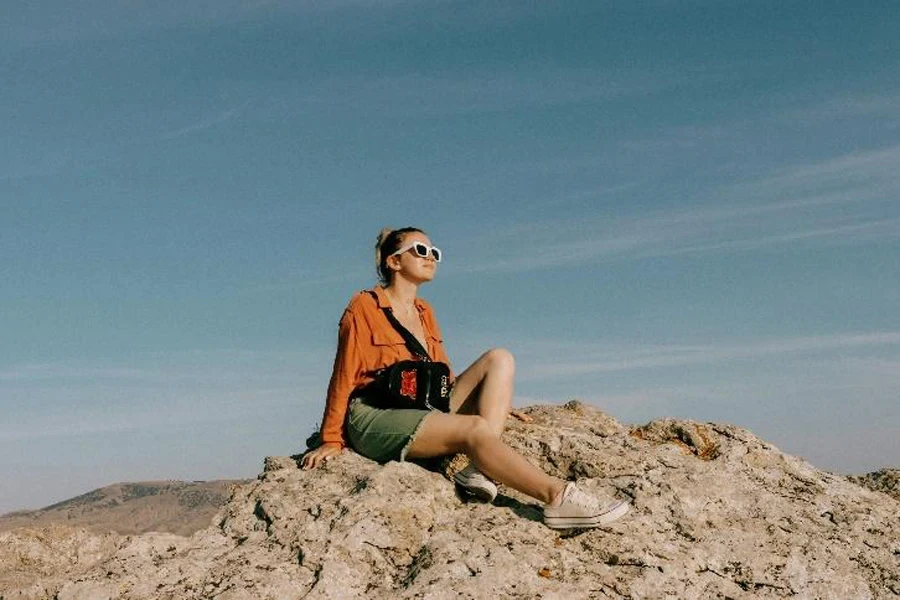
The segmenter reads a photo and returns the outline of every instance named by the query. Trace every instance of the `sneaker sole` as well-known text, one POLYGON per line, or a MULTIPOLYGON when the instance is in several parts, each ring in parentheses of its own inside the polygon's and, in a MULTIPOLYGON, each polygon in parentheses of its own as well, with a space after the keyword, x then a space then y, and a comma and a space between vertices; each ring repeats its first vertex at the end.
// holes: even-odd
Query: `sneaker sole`
POLYGON ((627 514, 630 505, 626 502, 621 502, 608 511, 599 515, 579 517, 563 517, 545 516, 544 521, 545 525, 553 529, 591 528, 601 526, 612 522, 627 514))
POLYGON ((464 481, 456 478, 454 478, 455 483, 468 495, 473 497, 481 501, 490 503, 493 502, 496 497, 496 491, 486 487, 471 485, 464 481))

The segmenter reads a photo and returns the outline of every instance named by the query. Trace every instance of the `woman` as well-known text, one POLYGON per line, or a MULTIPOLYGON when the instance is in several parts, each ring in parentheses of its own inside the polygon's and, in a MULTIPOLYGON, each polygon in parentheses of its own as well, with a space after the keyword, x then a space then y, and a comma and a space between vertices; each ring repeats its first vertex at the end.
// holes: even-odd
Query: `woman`
POLYGON ((355 295, 340 320, 338 345, 321 430, 322 445, 302 457, 302 469, 313 469, 339 453, 348 445, 361 454, 379 462, 466 453, 471 463, 454 477, 464 491, 483 501, 493 501, 497 493, 495 480, 544 502, 544 523, 553 528, 595 527, 613 521, 628 511, 627 502, 601 503, 572 484, 546 474, 502 442, 500 437, 512 406, 514 366, 513 356, 504 349, 490 349, 454 380, 450 400, 450 412, 381 408, 366 389, 374 380, 374 372, 399 361, 412 359, 413 355, 381 309, 390 308, 398 321, 421 342, 433 360, 450 364, 442 344, 440 330, 430 305, 417 297, 419 285, 433 280, 441 254, 422 230, 410 227, 397 230, 383 230, 376 243, 376 262, 382 285, 355 295))

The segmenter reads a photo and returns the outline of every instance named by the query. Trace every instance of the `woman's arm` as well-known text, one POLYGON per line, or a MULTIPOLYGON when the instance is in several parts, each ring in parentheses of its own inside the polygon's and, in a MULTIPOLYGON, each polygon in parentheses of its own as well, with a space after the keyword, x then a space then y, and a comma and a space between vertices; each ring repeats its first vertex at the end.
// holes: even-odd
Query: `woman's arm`
POLYGON ((356 316, 353 311, 351 306, 344 312, 339 325, 338 343, 326 400, 326 404, 320 431, 322 445, 304 455, 300 467, 305 470, 316 468, 333 456, 339 455, 347 444, 344 438, 344 424, 350 396, 363 369, 358 340, 359 329, 356 316))
POLYGON ((363 371, 363 358, 360 351, 359 339, 360 329, 357 316, 351 305, 344 313, 340 322, 337 348, 326 399, 326 404, 321 427, 321 437, 323 444, 338 444, 342 447, 347 446, 344 434, 344 422, 350 398, 363 371))

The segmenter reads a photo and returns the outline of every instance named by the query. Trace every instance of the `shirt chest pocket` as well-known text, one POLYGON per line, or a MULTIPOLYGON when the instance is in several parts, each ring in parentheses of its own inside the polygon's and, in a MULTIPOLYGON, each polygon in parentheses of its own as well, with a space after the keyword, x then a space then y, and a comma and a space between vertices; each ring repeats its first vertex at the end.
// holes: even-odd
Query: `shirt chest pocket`
POLYGON ((389 330, 377 331, 372 333, 372 342, 374 353, 372 367, 377 369, 394 363, 400 360, 408 359, 410 354, 402 337, 398 332, 389 330))
POLYGON ((383 331, 374 331, 372 334, 372 344, 377 347, 404 346, 405 342, 402 336, 398 332, 389 330, 383 331))

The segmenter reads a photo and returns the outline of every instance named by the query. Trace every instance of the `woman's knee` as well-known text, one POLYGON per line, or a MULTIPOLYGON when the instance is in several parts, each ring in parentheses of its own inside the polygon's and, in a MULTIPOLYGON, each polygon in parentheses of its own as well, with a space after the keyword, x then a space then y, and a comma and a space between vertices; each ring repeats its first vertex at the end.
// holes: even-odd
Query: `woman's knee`
POLYGON ((478 415, 467 416, 467 423, 465 439, 466 450, 471 450, 479 446, 487 440, 491 440, 496 437, 490 424, 486 419, 478 415))
POLYGON ((504 348, 493 348, 485 353, 484 357, 488 364, 488 367, 491 372, 495 372, 513 375, 515 371, 515 359, 512 353, 508 350, 504 348))

